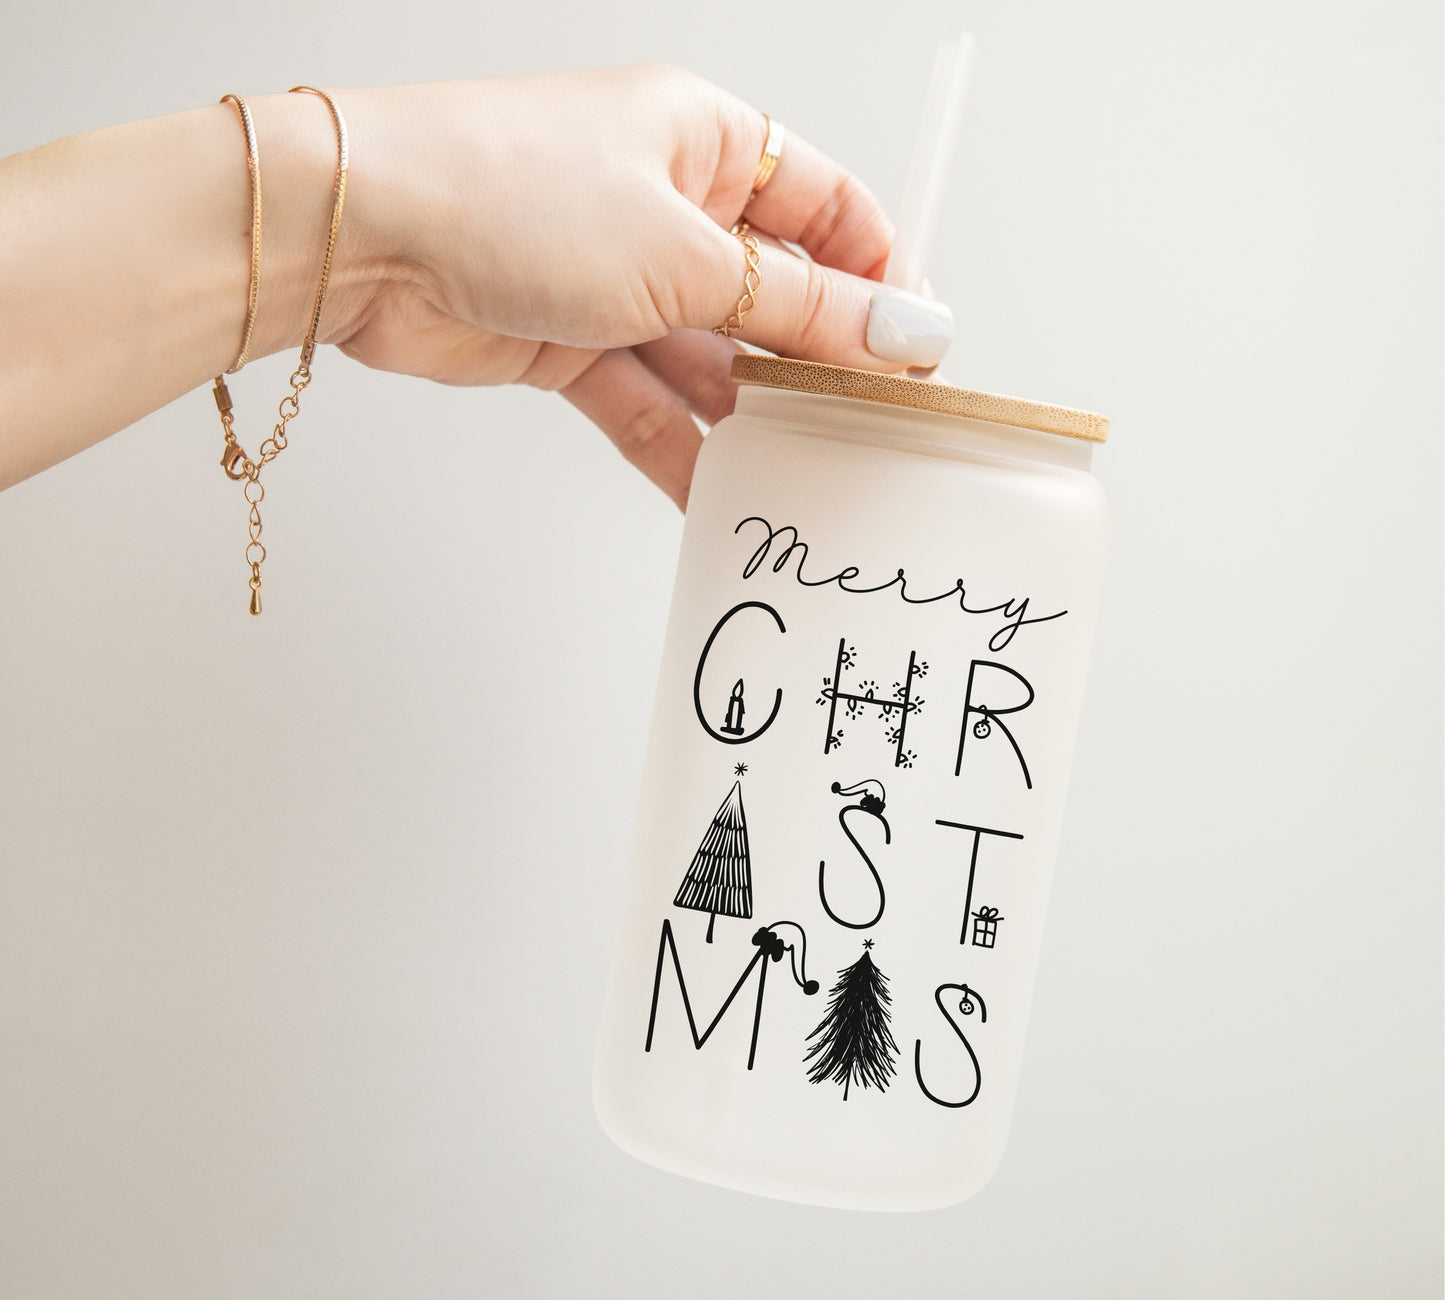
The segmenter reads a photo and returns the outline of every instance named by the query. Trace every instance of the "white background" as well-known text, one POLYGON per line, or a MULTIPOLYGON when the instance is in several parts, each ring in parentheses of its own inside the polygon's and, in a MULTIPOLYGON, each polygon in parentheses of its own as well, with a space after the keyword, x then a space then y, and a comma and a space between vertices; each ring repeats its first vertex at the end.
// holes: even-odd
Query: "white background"
MULTIPOLYGON (((539 1296, 1437 1297, 1441 1287, 1440 386, 1441 33, 1438 5, 1052 3, 767 5, 393 4, 5 2, 0 50, 0 154, 91 126, 309 82, 338 87, 665 58, 712 76, 841 158, 895 206, 936 32, 955 23, 980 34, 979 73, 930 276, 959 319, 952 381, 1105 412, 1114 434, 1095 462, 1113 503, 1113 549, 1013 1139, 1001 1173, 975 1201, 924 1216, 863 1216, 754 1199, 657 1173, 612 1149, 590 1112, 591 1054, 680 520, 560 399, 525 391, 449 391, 365 370, 326 350, 267 498, 267 614, 246 616, 240 497, 219 470, 215 408, 204 390, 0 498, 0 1293, 18 1300, 539 1296)), ((274 407, 292 358, 255 365, 233 387, 243 419, 274 407)))

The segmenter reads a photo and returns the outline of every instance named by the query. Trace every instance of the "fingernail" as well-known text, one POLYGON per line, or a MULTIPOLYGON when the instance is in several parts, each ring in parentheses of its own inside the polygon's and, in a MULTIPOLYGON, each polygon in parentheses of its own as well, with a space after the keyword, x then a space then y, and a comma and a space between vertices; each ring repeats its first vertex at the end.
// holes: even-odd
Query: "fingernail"
POLYGON ((953 331, 952 312, 943 304, 903 290, 888 288, 875 292, 871 300, 866 339, 868 350, 880 359, 924 367, 937 365, 948 351, 953 331))

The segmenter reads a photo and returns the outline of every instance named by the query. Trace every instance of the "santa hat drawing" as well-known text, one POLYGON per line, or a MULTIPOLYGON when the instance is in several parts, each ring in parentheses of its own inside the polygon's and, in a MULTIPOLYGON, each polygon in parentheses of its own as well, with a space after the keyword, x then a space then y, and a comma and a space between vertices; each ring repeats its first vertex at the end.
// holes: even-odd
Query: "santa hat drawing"
POLYGON ((882 815, 886 802, 886 792, 880 780, 868 779, 845 788, 835 781, 830 788, 833 793, 844 796, 859 796, 858 805, 866 812, 882 815))
POLYGON ((805 966, 806 956, 806 934, 799 924, 789 921, 780 921, 757 929, 752 940, 753 944, 761 948, 766 956, 775 962, 781 961, 785 953, 790 955, 790 965, 794 980, 806 995, 811 996, 819 990, 818 982, 807 978, 805 966))

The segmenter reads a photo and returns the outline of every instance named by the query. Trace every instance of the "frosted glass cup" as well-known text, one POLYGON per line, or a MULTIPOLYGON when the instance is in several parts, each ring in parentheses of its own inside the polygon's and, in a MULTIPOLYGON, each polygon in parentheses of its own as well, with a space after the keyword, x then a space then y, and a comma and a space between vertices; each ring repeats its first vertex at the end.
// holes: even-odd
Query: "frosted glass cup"
POLYGON ((630 1154, 674 1172, 751 1192, 826 1206, 894 1210, 934 1208, 966 1198, 985 1183, 1001 1160, 1012 1110, 1105 553, 1105 500, 1088 467, 1108 422, 1088 413, 902 378, 761 356, 742 356, 737 410, 705 439, 689 504, 596 1063, 595 1102, 604 1129, 630 1154))

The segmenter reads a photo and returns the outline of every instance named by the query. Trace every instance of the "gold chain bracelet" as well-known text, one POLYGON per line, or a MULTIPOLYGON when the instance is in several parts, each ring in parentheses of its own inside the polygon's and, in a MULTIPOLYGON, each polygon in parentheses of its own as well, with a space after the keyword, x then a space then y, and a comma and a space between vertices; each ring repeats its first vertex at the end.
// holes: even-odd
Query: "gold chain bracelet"
MULTIPOLYGON (((308 331, 302 346, 298 365, 290 378, 291 392, 279 402, 277 421, 270 436, 262 443, 254 460, 240 446, 234 431, 233 403, 223 376, 216 376, 213 390, 226 441, 220 463, 229 479, 244 482, 243 495, 249 507, 249 540, 245 549, 245 559, 250 568, 250 614, 261 614, 261 565, 266 556, 259 508, 266 494, 260 471, 287 447, 287 426, 299 411, 299 396, 312 380, 311 367, 345 196, 348 166, 348 138, 344 119, 329 94, 309 86, 296 86, 291 91, 315 94, 327 104, 336 128, 338 157, 329 232, 308 331)), ((254 318, 260 273, 261 225, 260 176, 256 139, 249 112, 238 96, 226 96, 237 103, 246 132, 249 171, 252 178, 252 259, 248 311, 241 352, 229 373, 239 370, 246 360, 254 318)))
POLYGON ((252 214, 252 222, 247 311, 238 353, 232 365, 225 370, 227 374, 237 373, 248 361, 259 298, 261 271, 262 198, 258 145, 253 120, 249 107, 239 95, 227 94, 220 102, 233 102, 237 107, 246 140, 248 169, 252 214))

